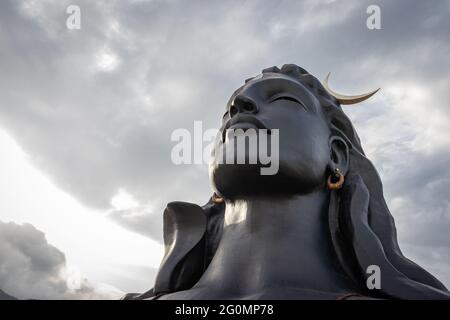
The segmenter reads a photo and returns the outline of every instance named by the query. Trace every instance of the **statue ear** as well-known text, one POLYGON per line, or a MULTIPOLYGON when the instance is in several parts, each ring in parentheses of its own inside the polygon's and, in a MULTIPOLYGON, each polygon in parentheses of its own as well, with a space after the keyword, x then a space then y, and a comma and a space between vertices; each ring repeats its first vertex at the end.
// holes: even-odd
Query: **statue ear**
POLYGON ((349 167, 349 148, 347 142, 339 136, 331 136, 329 141, 330 149, 330 160, 329 167, 331 171, 337 168, 345 175, 347 174, 349 167))

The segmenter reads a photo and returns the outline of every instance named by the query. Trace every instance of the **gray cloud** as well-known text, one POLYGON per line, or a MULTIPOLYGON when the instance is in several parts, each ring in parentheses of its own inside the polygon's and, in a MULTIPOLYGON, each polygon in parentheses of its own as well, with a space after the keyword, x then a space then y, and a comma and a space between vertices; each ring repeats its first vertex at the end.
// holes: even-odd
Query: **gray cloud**
POLYGON ((154 235, 160 234, 163 226, 162 219, 162 214, 155 214, 150 212, 146 209, 141 207, 125 210, 113 210, 108 213, 108 217, 129 229, 148 237, 149 234, 154 235))
POLYGON ((122 293, 111 288, 96 287, 85 279, 80 279, 80 285, 75 288, 69 288, 65 257, 61 251, 47 242, 45 234, 29 224, 19 225, 11 222, 5 223, 0 221, 0 288, 9 294, 20 299, 95 299, 116 298, 122 293))
POLYGON ((450 56, 449 1, 377 1, 382 11, 382 30, 367 30, 366 25, 366 8, 374 1, 284 1, 278 2, 245 1, 113 1, 78 1, 82 11, 82 30, 69 32, 65 27, 67 1, 9 1, 0 3, 0 96, 0 125, 8 129, 31 157, 34 164, 44 171, 62 188, 89 206, 109 211, 112 219, 131 229, 161 241, 161 213, 167 201, 180 200, 204 203, 211 193, 205 166, 174 166, 170 160, 170 134, 174 129, 182 127, 192 130, 193 120, 202 120, 205 128, 217 126, 228 96, 246 79, 266 67, 286 63, 298 63, 320 78, 332 70, 332 86, 340 91, 358 92, 381 86, 382 90, 378 97, 360 107, 346 109, 360 134, 367 153, 379 170, 384 182, 386 196, 397 222, 401 245, 425 267, 442 266, 436 272, 450 284, 450 257, 441 253, 450 247, 448 232, 450 225, 448 191, 450 179, 447 167, 450 162, 450 141, 447 136, 450 100, 448 93, 450 56), (136 208, 130 211, 112 211, 110 201, 119 189, 124 189, 142 203, 151 202, 153 210, 136 208), (108 59, 99 65, 102 57, 108 59))

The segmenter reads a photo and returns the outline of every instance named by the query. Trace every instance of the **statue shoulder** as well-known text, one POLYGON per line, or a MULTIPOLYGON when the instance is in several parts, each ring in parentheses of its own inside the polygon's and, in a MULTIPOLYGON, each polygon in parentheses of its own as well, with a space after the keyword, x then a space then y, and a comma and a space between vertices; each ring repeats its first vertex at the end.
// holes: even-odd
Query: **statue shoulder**
POLYGON ((168 204, 164 212, 164 237, 165 253, 156 278, 154 289, 155 294, 185 290, 190 288, 196 283, 203 273, 211 258, 217 246, 218 240, 218 230, 221 226, 223 211, 209 201, 206 205, 202 206, 192 203, 176 201, 168 204))
POLYGON ((203 206, 191 203, 178 201, 168 203, 164 211, 163 220, 164 256, 159 268, 155 281, 154 288, 142 294, 127 294, 123 299, 129 299, 133 300, 138 299, 151 299, 166 293, 184 290, 191 288, 199 279, 208 265, 216 249, 220 239, 223 220, 224 205, 216 205, 211 200, 203 206))

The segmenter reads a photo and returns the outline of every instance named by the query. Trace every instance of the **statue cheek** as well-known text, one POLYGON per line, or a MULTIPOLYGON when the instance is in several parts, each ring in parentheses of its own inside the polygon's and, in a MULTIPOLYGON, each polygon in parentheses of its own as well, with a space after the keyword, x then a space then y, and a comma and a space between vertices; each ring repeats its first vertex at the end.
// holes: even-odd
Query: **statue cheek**
POLYGON ((281 159, 283 159, 282 163, 286 166, 288 171, 293 171, 298 179, 315 185, 320 184, 323 182, 330 159, 329 149, 325 143, 309 143, 309 144, 298 146, 296 151, 291 153, 288 158, 284 158, 283 154, 280 154, 281 159))
POLYGON ((303 154, 301 155, 297 154, 294 156, 288 158, 280 154, 280 171, 283 176, 288 176, 302 185, 310 185, 311 189, 325 182, 325 176, 328 164, 328 157, 322 152, 314 154, 310 153, 303 154))

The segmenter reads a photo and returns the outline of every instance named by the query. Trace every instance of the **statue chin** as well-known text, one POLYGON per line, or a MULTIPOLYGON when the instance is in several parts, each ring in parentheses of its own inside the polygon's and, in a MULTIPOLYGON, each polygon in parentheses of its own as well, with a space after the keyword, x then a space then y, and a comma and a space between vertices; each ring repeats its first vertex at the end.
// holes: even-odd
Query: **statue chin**
POLYGON ((260 173, 261 165, 257 164, 252 165, 244 164, 239 165, 233 164, 219 164, 212 169, 210 174, 213 186, 217 190, 220 195, 228 199, 235 199, 241 196, 249 196, 261 194, 265 189, 267 192, 270 185, 270 181, 276 179, 272 176, 261 176, 260 173))
MULTIPOLYGON (((298 195, 311 193, 320 188, 325 187, 326 173, 329 157, 329 151, 327 147, 319 147, 297 138, 297 133, 294 139, 289 139, 285 135, 283 140, 276 144, 271 140, 267 140, 267 149, 251 148, 247 144, 241 150, 237 146, 238 140, 226 140, 225 144, 220 141, 215 147, 215 157, 209 168, 210 179, 214 188, 222 197, 232 200, 249 197, 265 196, 270 197, 298 195), (315 150, 314 154, 309 150, 315 150), (234 148, 229 146, 234 144, 234 148), (226 153, 230 150, 230 155, 226 153)), ((329 132, 325 130, 323 141, 323 145, 327 145, 329 132)))
POLYGON ((210 168, 210 176, 213 187, 222 197, 232 200, 249 197, 268 196, 287 196, 297 194, 308 194, 321 187, 324 186, 322 177, 313 176, 308 172, 299 168, 280 167, 279 171, 273 175, 262 175, 260 170, 266 166, 259 164, 250 165, 248 164, 219 164, 210 168))

